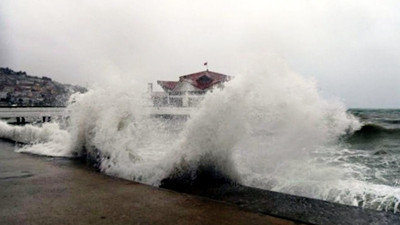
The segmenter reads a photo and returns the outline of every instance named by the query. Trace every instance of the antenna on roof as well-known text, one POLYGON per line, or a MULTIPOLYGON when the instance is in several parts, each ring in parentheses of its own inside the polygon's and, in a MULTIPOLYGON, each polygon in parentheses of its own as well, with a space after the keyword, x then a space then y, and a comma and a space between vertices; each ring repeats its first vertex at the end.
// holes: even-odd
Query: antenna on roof
POLYGON ((205 62, 204 65, 204 67, 205 65, 208 72, 208 62, 205 62))

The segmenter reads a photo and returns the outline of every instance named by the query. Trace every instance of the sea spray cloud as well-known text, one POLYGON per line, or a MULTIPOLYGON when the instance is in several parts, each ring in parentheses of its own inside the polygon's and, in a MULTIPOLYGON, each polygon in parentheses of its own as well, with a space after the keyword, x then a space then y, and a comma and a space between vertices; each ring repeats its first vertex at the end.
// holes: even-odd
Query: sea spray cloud
MULTIPOLYGON (((320 95, 314 82, 303 78, 286 67, 281 60, 273 60, 268 64, 269 72, 253 73, 235 77, 223 90, 217 90, 207 95, 197 112, 193 115, 180 137, 180 143, 175 148, 172 155, 180 155, 183 159, 176 162, 173 167, 179 167, 178 171, 171 170, 173 175, 191 172, 192 178, 198 173, 198 167, 211 167, 231 180, 257 186, 257 176, 263 177, 263 185, 270 183, 269 176, 279 170, 284 169, 285 165, 296 163, 293 159, 308 161, 310 155, 319 148, 328 144, 336 144, 339 137, 360 127, 359 122, 353 117, 347 113, 345 108, 341 103, 324 100, 320 95)), ((301 170, 304 178, 313 176, 336 181, 341 178, 339 171, 332 168, 325 170, 326 174, 335 174, 335 176, 324 177, 323 172, 317 173, 304 167, 301 170)), ((286 179, 291 179, 293 174, 287 174, 286 179)), ((291 167, 299 172, 299 167, 291 167)), ((297 172, 298 178, 301 173, 297 172)))
POLYGON ((42 127, 38 127, 31 125, 26 125, 22 127, 16 126, 9 126, 6 122, 0 121, 0 130, 1 138, 12 140, 18 142, 28 144, 17 150, 19 152, 25 152, 49 156, 70 157, 74 157, 72 146, 72 144, 70 141, 70 135, 67 131, 60 129, 59 124, 55 123, 45 123, 42 127))
MULTIPOLYGON (((270 72, 259 74, 255 73, 236 77, 226 85, 225 90, 217 90, 207 95, 199 110, 188 123, 180 149, 187 161, 192 161, 194 165, 201 164, 204 154, 212 156, 206 158, 221 172, 236 179, 241 179, 237 174, 245 175, 244 171, 252 170, 253 176, 259 172, 265 177, 284 164, 290 164, 292 159, 306 159, 317 148, 326 144, 336 142, 338 137, 359 127, 359 123, 351 116, 347 114, 345 108, 342 104, 329 102, 321 98, 314 82, 306 80, 291 71, 281 62, 269 63, 270 72), (238 169, 238 164, 245 162, 246 167, 238 169)), ((245 181, 249 184, 254 181, 245 181)), ((304 173, 310 172, 304 169, 304 173)))
POLYGON ((150 118, 150 109, 151 111, 149 96, 140 92, 142 88, 134 84, 124 84, 112 85, 106 88, 97 88, 87 93, 74 96, 73 102, 69 108, 70 112, 69 127, 68 129, 71 134, 72 142, 76 144, 76 149, 81 149, 82 153, 91 160, 97 162, 97 165, 100 170, 110 175, 131 179, 154 185, 161 179, 161 172, 156 172, 157 168, 160 167, 160 159, 169 149, 169 143, 176 140, 175 133, 170 131, 160 120, 150 118))
POLYGON ((391 187, 371 184, 363 180, 361 166, 341 163, 335 159, 345 150, 337 142, 338 138, 347 133, 359 128, 359 122, 347 113, 342 104, 326 100, 320 96, 315 82, 303 78, 289 69, 281 61, 267 63, 266 70, 237 76, 229 82, 223 90, 216 90, 206 95, 203 102, 187 122, 161 119, 149 116, 150 107, 149 98, 134 91, 138 84, 123 84, 115 86, 93 88, 88 93, 74 95, 68 108, 69 118, 64 127, 56 124, 45 124, 41 127, 28 126, 22 127, 15 127, 2 123, 0 127, 0 136, 29 144, 18 151, 55 156, 84 156, 96 161, 99 169, 106 174, 158 186, 165 180, 175 175, 177 171, 189 174, 189 179, 195 180, 200 169, 207 167, 225 178, 245 185, 348 204, 361 204, 359 199, 364 199, 362 206, 383 209, 392 209, 391 205, 397 202, 397 190, 391 187))
MULTIPOLYGON (((283 162, 291 157, 297 158, 307 154, 317 146, 332 141, 354 125, 354 120, 348 116, 341 105, 332 106, 320 97, 315 84, 290 71, 284 64, 278 60, 268 66, 269 71, 262 74, 256 73, 238 76, 226 84, 226 88, 209 93, 197 111, 185 125, 177 132, 172 132, 168 126, 175 126, 177 123, 167 124, 149 116, 149 103, 143 95, 134 91, 138 84, 120 84, 104 88, 98 87, 84 94, 77 94, 71 98, 71 103, 68 108, 69 115, 68 126, 62 130, 55 128, 56 131, 68 133, 62 141, 69 141, 67 155, 87 156, 92 160, 98 161, 100 169, 106 173, 130 179, 136 179, 146 183, 157 184, 183 160, 194 170, 204 163, 209 164, 228 177, 240 180, 237 174, 238 169, 233 158, 236 152, 246 149, 242 158, 253 156, 260 161, 250 163, 261 168, 274 168, 279 161, 283 162), (156 168, 161 168, 162 174, 155 174, 156 168)), ((48 142, 57 142, 59 139, 53 139, 48 142)))

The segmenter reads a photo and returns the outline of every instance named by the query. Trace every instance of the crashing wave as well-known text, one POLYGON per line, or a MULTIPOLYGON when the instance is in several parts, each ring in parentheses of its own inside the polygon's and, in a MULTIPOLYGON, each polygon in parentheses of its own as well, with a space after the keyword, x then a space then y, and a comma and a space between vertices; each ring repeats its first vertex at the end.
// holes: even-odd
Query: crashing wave
POLYGON ((45 124, 40 128, 29 125, 22 127, 14 127, 0 123, 0 136, 29 144, 17 151, 46 155, 71 157, 76 156, 86 157, 97 162, 98 168, 106 174, 153 185, 204 185, 211 182, 216 184, 230 182, 298 195, 356 205, 383 209, 399 202, 396 188, 378 188, 363 180, 363 168, 356 165, 343 166, 335 161, 336 157, 344 151, 338 144, 340 137, 353 132, 361 127, 360 123, 351 115, 341 103, 323 99, 320 95, 315 83, 294 73, 278 62, 270 65, 268 72, 257 72, 239 76, 227 83, 224 90, 217 90, 207 94, 196 111, 186 123, 151 117, 148 112, 149 101, 131 90, 138 90, 137 85, 122 84, 115 87, 97 88, 83 94, 75 95, 68 108, 70 113, 68 123, 64 129, 56 124, 45 124))

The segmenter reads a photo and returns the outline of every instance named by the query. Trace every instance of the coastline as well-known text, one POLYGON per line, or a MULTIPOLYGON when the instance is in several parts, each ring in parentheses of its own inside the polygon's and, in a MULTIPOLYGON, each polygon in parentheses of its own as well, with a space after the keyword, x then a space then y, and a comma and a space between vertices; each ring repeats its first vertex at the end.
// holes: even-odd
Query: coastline
POLYGON ((150 186, 105 175, 78 160, 38 156, 29 154, 14 153, 15 143, 0 140, 0 224, 142 224, 278 224, 282 225, 291 224, 389 224, 400 223, 400 215, 387 212, 383 212, 290 195, 238 185, 225 185, 207 188, 191 187, 177 191, 150 186))
POLYGON ((44 157, 15 153, 13 144, 1 141, 0 146, 0 224, 150 224, 268 224, 293 225, 299 223, 241 209, 237 206, 195 196, 158 188, 107 176, 73 160, 44 157))

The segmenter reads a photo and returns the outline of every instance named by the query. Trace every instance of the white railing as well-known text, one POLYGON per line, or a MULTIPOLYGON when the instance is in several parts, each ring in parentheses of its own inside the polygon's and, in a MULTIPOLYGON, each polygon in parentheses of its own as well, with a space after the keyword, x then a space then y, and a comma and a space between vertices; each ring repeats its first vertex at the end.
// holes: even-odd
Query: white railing
POLYGON ((65 114, 66 110, 65 108, 55 107, 24 107, 20 108, 16 107, 11 107, 9 108, 0 108, 0 118, 22 117, 42 117, 44 116, 49 117, 62 116, 65 114))
MULTIPOLYGON (((0 108, 0 118, 4 119, 5 118, 11 118, 22 117, 27 118, 34 117, 38 118, 45 117, 57 117, 68 116, 69 113, 66 108, 39 107, 25 107, 21 108, 15 107, 11 107, 9 108, 0 108)), ((192 107, 148 107, 148 113, 151 115, 181 115, 190 116, 195 108, 192 107)))

